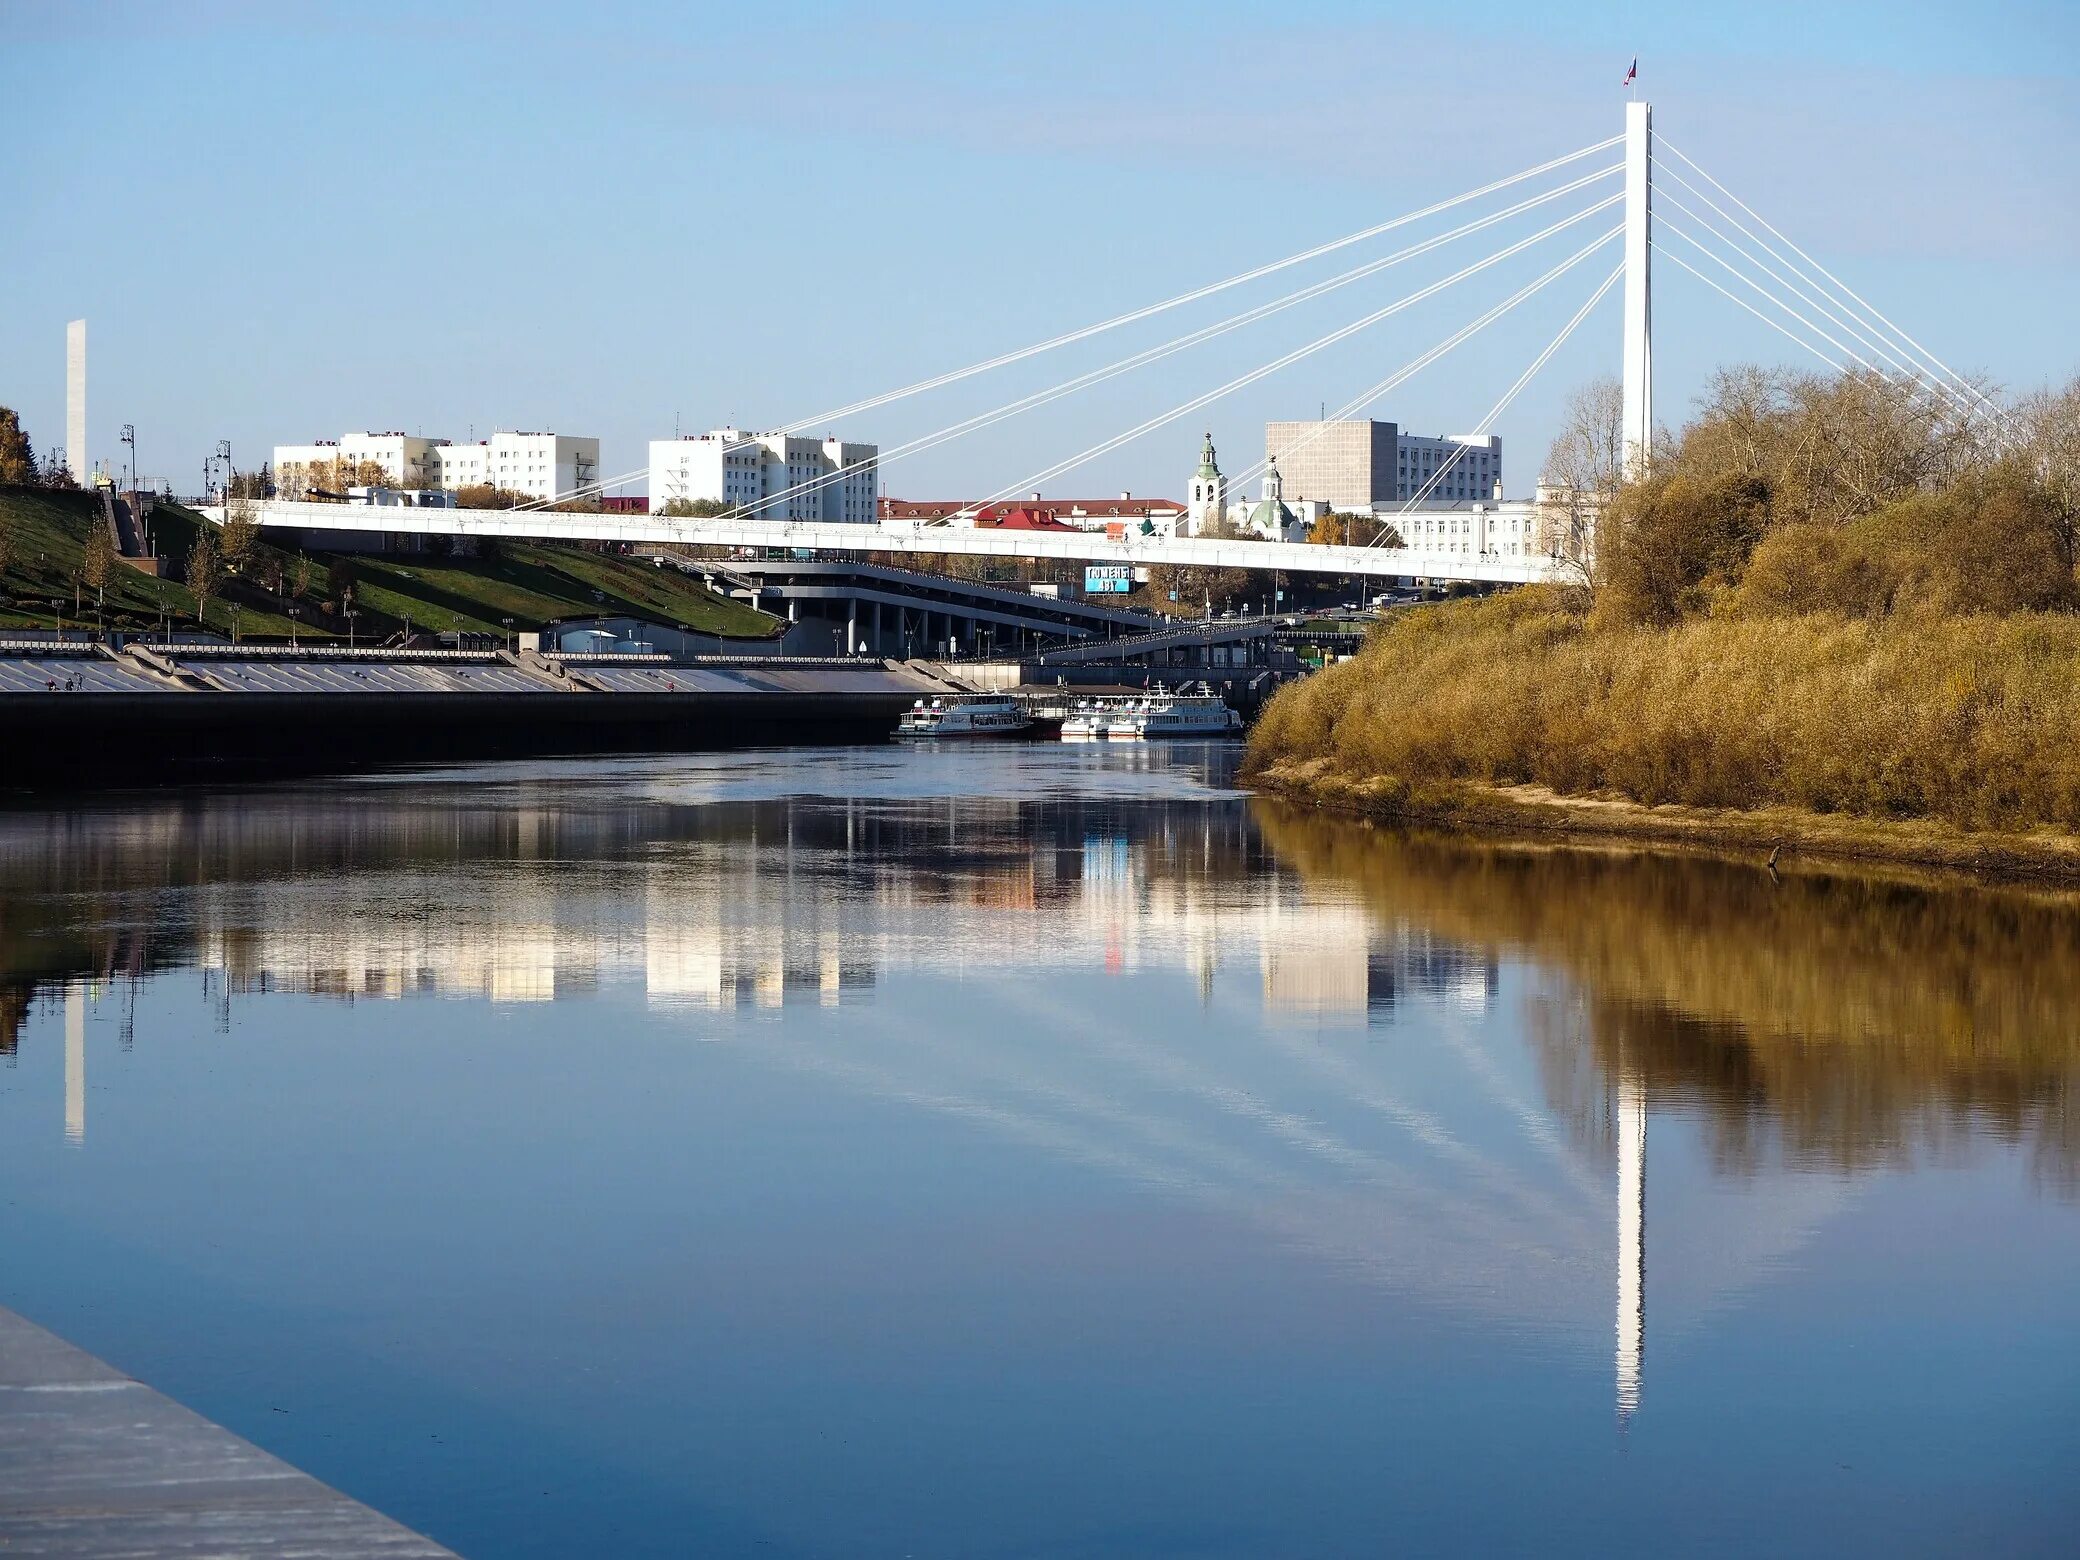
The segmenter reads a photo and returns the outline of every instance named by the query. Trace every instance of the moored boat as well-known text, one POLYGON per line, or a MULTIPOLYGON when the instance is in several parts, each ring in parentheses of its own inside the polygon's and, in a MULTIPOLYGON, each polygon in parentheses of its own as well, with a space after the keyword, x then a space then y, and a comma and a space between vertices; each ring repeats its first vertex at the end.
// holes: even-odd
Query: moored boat
POLYGON ((1003 694, 950 694, 917 700, 898 720, 896 735, 903 738, 953 738, 998 737, 1024 734, 1034 723, 1014 698, 1003 694))

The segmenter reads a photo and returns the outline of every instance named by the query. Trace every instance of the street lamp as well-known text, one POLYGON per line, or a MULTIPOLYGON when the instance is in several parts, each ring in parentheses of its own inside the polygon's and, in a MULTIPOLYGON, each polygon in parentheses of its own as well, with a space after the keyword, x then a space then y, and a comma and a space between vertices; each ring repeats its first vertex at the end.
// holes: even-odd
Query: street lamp
POLYGON ((350 652, 355 649, 355 621, 358 615, 358 610, 349 607, 344 614, 349 622, 350 638, 350 652))
POLYGON ((292 652, 297 645, 296 631, 298 619, 300 615, 300 608, 292 604, 287 611, 291 624, 291 634, 292 652))

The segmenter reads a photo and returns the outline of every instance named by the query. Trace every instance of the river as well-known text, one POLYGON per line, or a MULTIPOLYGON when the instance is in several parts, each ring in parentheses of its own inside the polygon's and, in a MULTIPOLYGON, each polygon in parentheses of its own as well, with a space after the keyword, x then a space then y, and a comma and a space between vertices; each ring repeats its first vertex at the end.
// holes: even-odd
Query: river
POLYGON ((1889 875, 1391 834, 1241 794, 1231 748, 1028 744, 532 762, 12 806, 0 821, 0 1301, 464 1555, 1254 1556, 1506 1551, 1552 1554, 2070 1554, 2080 1513, 2080 901, 1889 875))

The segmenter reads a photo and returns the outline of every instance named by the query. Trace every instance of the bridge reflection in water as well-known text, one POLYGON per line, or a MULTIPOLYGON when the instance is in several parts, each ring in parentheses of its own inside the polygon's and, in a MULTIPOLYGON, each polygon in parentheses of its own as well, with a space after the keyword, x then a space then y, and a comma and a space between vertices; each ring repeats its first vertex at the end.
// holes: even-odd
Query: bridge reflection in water
POLYGON ((1367 1283, 1541 1330, 1616 1313, 1613 1393, 1621 1422, 1641 1408, 1647 1350, 1648 1118, 1687 1122, 1721 1175, 1781 1177, 1778 1193, 1694 1220, 1657 1220, 1656 1317, 1681 1329, 1744 1290, 1817 1231, 1866 1175, 1990 1141, 2023 1143, 2038 1183, 2063 1198, 2080 1191, 2080 1132, 2070 1105, 2080 1054, 2080 915, 2065 901, 1899 880, 1768 873, 1736 863, 1404 838, 1240 798, 1203 782, 1192 752, 754 755, 490 768, 477 772, 12 814, 0 820, 0 1047, 11 1056, 62 1008, 65 1138, 86 1143, 88 1039, 134 1023, 136 997, 156 972, 197 969, 223 1024, 252 1002, 460 997, 496 1004, 630 1000, 691 1036, 746 1048, 761 1064, 965 1125, 1240 1220, 1367 1283), (920 1019, 915 982, 972 987, 1022 1020, 993 1033, 920 1019), (1384 1040, 1406 1023, 1435 1038, 1475 1098, 1433 1095, 1384 1040), (1248 1048, 1199 1044, 1221 991, 1253 988, 1261 1023, 1248 1048), (1097 973, 1159 982, 1158 1003, 1091 1001, 1063 978, 1097 973), (796 1006, 844 1010, 845 1022, 775 1044, 756 1021, 796 1006), (901 765, 945 765, 922 785, 901 765))

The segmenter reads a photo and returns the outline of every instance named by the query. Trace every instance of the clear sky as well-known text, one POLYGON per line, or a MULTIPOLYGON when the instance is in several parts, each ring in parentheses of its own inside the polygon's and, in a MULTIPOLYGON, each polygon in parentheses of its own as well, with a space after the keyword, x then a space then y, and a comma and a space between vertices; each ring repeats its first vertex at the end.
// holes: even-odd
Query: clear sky
MULTIPOLYGON (((669 5, 120 3, 0 0, 0 121, 12 174, 0 241, 0 402, 19 408, 39 449, 63 441, 64 322, 90 320, 92 453, 114 455, 119 424, 136 424, 141 468, 191 491, 217 438, 254 466, 272 445, 370 427, 464 436, 506 426, 598 434, 609 472, 642 465, 647 438, 714 425, 787 423, 1283 256, 1618 133, 1624 67, 1635 54, 1659 130, 1950 363, 2023 390, 2080 373, 2080 8, 2065 0, 1415 5, 1299 0, 1280 5, 669 5)), ((1520 222, 886 470, 889 492, 921 498, 993 492, 1532 231, 1520 222)), ((1549 244, 1047 485, 1056 494, 1181 493, 1208 428, 1231 471, 1262 454, 1262 422, 1344 402, 1562 255, 1549 244)), ((1044 359, 821 428, 888 447, 1389 250, 1430 223, 1044 359)), ((1616 261, 1599 256, 1373 409, 1417 432, 1471 428, 1616 261)), ((1663 265, 1655 278, 1660 414, 1677 422, 1714 364, 1801 354, 1688 276, 1663 265)), ((1616 366, 1614 293, 1499 422, 1513 491, 1529 485, 1567 387, 1616 366)))

